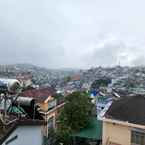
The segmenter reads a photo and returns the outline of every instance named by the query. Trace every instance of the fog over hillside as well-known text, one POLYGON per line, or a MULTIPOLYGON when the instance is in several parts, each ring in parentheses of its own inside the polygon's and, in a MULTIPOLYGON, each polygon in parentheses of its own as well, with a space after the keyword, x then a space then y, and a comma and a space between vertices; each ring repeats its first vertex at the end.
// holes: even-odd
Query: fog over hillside
POLYGON ((100 0, 52 0, 54 1, 45 0, 41 1, 37 0, 25 0, 25 1, 9 0, 1 1, 0 2, 0 61, 2 64, 13 63, 29 63, 50 68, 86 68, 97 65, 108 66, 116 65, 120 62, 121 65, 145 65, 145 59, 144 55, 145 51, 145 26, 144 14, 145 12, 144 8, 145 2, 142 0, 117 0, 110 0, 108 1, 104 0, 98 1, 100 0))

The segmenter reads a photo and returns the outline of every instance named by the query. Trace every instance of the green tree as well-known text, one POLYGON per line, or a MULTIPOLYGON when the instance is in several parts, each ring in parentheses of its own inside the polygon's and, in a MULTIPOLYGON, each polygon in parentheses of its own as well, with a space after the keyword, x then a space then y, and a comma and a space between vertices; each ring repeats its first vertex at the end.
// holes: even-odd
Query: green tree
POLYGON ((98 88, 102 86, 103 87, 107 87, 110 82, 111 84, 111 79, 109 78, 102 78, 97 80, 96 80, 92 83, 91 88, 94 89, 98 88))
POLYGON ((66 83, 70 81, 72 79, 70 78, 72 77, 68 76, 64 78, 64 82, 66 83))
POLYGON ((65 98, 65 103, 66 103, 63 110, 62 111, 58 119, 59 123, 58 132, 57 130, 58 137, 60 141, 67 145, 69 143, 70 137, 71 134, 78 131, 83 128, 84 128, 88 125, 91 112, 92 108, 92 105, 90 97, 85 93, 79 92, 75 92, 69 95, 65 98))

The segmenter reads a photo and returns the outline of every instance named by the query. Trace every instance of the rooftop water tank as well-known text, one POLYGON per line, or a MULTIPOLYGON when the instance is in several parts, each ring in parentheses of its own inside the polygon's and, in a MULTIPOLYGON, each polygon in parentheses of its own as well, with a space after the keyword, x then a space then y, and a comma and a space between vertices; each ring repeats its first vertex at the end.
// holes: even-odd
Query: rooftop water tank
POLYGON ((6 92, 13 93, 17 93, 19 91, 21 87, 20 82, 16 79, 8 79, 0 78, 0 93, 8 93, 6 92))

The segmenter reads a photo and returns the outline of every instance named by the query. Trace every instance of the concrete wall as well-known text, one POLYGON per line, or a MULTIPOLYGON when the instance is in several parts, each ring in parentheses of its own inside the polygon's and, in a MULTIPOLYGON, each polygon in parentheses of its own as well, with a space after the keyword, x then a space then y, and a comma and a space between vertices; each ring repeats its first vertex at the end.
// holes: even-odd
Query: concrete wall
POLYGON ((13 137, 17 136, 17 138, 9 143, 8 145, 42 145, 43 141, 43 135, 42 137, 41 127, 39 126, 19 126, 6 140, 2 145, 6 145, 6 142, 13 138, 13 137))
POLYGON ((131 132, 129 127, 117 124, 105 122, 103 122, 103 138, 102 136, 103 141, 103 145, 106 145, 107 140, 112 141, 110 142, 116 143, 122 145, 131 145, 131 132))

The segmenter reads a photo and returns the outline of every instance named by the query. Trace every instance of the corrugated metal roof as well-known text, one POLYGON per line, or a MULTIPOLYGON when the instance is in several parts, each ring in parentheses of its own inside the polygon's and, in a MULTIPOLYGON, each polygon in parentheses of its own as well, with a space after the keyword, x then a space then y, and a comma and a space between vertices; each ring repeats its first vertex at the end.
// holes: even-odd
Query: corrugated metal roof
POLYGON ((90 121, 89 125, 87 125, 89 126, 83 129, 79 132, 73 135, 73 136, 77 137, 90 139, 101 140, 102 138, 102 121, 97 120, 97 118, 91 118, 90 121))

